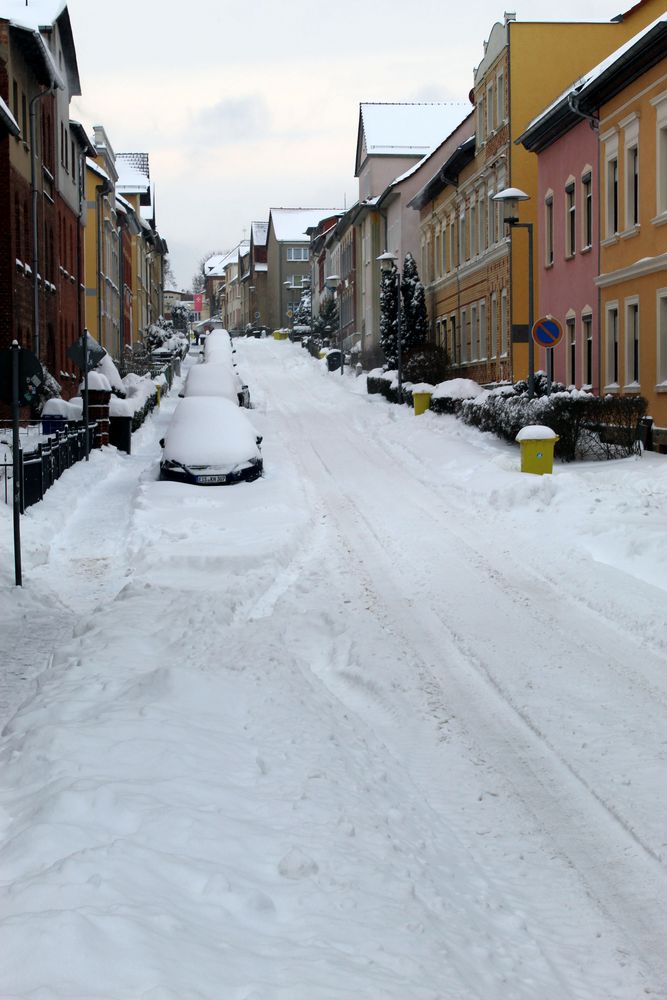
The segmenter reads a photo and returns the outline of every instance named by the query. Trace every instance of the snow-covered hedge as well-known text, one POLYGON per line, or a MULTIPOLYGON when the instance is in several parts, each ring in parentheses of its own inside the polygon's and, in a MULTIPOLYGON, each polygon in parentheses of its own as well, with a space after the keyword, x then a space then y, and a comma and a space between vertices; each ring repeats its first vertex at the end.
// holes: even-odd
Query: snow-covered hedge
POLYGON ((456 413, 460 410, 464 400, 477 398, 486 392, 479 384, 469 379, 457 378, 441 382, 436 385, 432 397, 430 407, 435 413, 456 413))

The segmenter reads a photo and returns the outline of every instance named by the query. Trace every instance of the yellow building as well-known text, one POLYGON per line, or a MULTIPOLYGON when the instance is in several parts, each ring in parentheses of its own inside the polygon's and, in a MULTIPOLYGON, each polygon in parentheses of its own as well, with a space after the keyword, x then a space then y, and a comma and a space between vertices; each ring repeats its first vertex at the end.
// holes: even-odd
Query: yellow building
POLYGON ((86 160, 85 191, 87 213, 84 244, 85 297, 85 324, 90 334, 117 360, 122 356, 119 293, 121 260, 120 233, 116 211, 115 185, 117 178, 114 153, 102 126, 95 126, 94 133, 95 157, 86 160))
POLYGON ((590 75, 590 82, 579 92, 579 108, 599 119, 600 167, 600 262, 599 275, 603 392, 621 395, 641 394, 648 399, 648 412, 655 422, 654 443, 667 451, 667 12, 636 36, 631 43, 590 75))

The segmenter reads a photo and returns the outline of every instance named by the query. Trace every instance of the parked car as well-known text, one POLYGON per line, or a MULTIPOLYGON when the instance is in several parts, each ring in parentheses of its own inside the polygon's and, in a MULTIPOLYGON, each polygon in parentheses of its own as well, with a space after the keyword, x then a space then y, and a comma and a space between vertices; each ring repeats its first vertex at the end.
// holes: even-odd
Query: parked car
POLYGON ((207 486, 253 481, 263 474, 263 461, 260 448, 262 437, 257 435, 249 419, 237 405, 228 399, 205 396, 190 396, 182 399, 176 408, 165 437, 161 442, 163 454, 160 466, 160 479, 207 486))
POLYGON ((207 362, 220 362, 226 360, 233 361, 233 355, 235 352, 231 339, 227 330, 222 329, 218 329, 210 332, 206 338, 204 345, 204 360, 207 362))
POLYGON ((185 397, 200 396, 223 397, 244 406, 247 390, 235 368, 228 363, 223 362, 198 365, 191 368, 188 374, 180 396, 185 397))

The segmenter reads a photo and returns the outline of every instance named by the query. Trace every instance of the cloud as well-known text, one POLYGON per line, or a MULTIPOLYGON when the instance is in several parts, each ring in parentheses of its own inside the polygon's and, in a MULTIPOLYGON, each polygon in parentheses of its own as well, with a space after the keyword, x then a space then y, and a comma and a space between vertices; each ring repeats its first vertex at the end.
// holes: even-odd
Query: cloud
POLYGON ((271 117, 266 101, 259 95, 237 98, 228 98, 200 111, 194 118, 193 127, 197 136, 210 140, 212 145, 219 146, 252 140, 268 135, 271 128, 271 117))

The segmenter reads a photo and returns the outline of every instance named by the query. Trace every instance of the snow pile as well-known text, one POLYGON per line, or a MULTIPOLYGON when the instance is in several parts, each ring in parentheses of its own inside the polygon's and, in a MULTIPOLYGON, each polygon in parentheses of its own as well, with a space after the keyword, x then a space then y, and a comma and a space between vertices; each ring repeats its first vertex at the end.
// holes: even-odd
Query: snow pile
MULTIPOLYGON (((111 392, 111 385, 107 377, 103 374, 97 371, 90 371, 88 375, 88 387, 89 391, 96 391, 111 392)), ((81 394, 84 390, 84 382, 80 382, 79 391, 81 394)))
POLYGON ((554 440, 557 436, 553 429, 543 425, 526 425, 518 433, 515 438, 516 442, 529 441, 554 440))
POLYGON ((111 356, 107 352, 96 367, 94 371, 106 377, 112 391, 124 396, 125 394, 125 388, 123 382, 116 366, 111 356))
POLYGON ((56 416, 75 421, 79 420, 81 415, 81 408, 77 405, 75 401, 66 401, 60 398, 51 398, 45 402, 41 415, 43 418, 56 416))
POLYGON ((456 378, 439 383, 435 388, 433 394, 434 399, 446 398, 451 399, 471 399, 485 394, 485 390, 480 385, 472 380, 463 378, 456 378))

